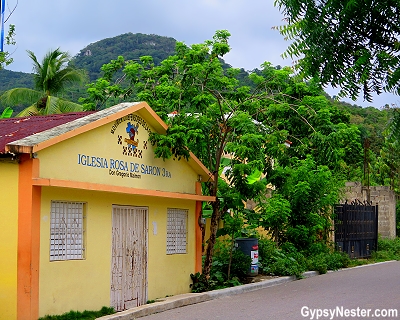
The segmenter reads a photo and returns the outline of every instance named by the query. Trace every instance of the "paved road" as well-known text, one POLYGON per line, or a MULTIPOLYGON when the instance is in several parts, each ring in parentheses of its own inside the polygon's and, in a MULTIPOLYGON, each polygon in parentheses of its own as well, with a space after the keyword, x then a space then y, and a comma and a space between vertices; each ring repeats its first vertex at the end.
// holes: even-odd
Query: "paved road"
POLYGON ((278 320, 303 319, 400 319, 400 262, 396 261, 344 270, 263 289, 242 294, 222 298, 171 310, 141 318, 145 320, 206 320, 221 319, 234 320, 239 319, 244 320, 269 319, 278 320), (382 317, 387 310, 380 309, 395 309, 398 313, 397 317, 393 316, 382 317), (331 310, 338 310, 337 314, 322 314, 331 310), (375 315, 374 311, 381 312, 380 316, 375 315), (371 309, 368 318, 367 309, 371 309), (321 315, 316 313, 321 311, 321 315), (349 312, 348 316, 344 313, 349 312))

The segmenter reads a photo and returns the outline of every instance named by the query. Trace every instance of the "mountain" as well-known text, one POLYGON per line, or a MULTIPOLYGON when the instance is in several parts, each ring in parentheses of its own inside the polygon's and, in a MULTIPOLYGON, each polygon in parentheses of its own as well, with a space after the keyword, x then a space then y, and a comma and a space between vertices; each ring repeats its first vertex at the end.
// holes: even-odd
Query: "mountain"
POLYGON ((152 56, 156 65, 171 55, 175 54, 175 48, 176 40, 172 38, 155 35, 149 35, 138 33, 127 33, 111 38, 107 38, 91 44, 84 48, 72 59, 72 63, 78 68, 87 70, 91 81, 95 80, 101 76, 101 72, 100 69, 102 65, 116 59, 119 56, 123 56, 125 60, 134 60, 146 55, 152 56))
MULTIPOLYGON (((71 63, 78 68, 87 70, 90 80, 93 81, 101 76, 101 69, 102 65, 111 61, 119 56, 123 56, 127 60, 137 59, 145 55, 149 55, 153 56, 154 62, 158 64, 169 56, 175 54, 175 48, 176 40, 172 38, 155 35, 148 35, 139 33, 135 34, 131 33, 127 33, 111 38, 107 38, 90 44, 84 48, 75 56, 71 59, 71 63)), ((8 70, 0 70, 0 93, 10 89, 20 87, 33 88, 33 74, 20 72, 16 72, 8 70)))
MULTIPOLYGON (((114 37, 104 39, 88 45, 72 58, 70 63, 78 68, 87 70, 89 81, 93 81, 101 77, 101 69, 102 65, 115 59, 119 56, 123 56, 127 60, 131 60, 138 59, 142 56, 149 55, 153 57, 155 64, 158 64, 169 56, 175 54, 175 48, 176 40, 170 37, 166 37, 157 35, 149 35, 138 33, 127 33, 114 37)), ((6 70, 0 70, 0 94, 5 91, 14 88, 22 87, 27 88, 34 88, 33 74, 6 70)), ((86 94, 86 89, 85 85, 74 85, 67 90, 62 96, 77 103, 78 99, 86 94)), ((12 109, 17 113, 27 106, 16 106, 12 109)), ((0 104, 0 114, 3 108, 0 104)))

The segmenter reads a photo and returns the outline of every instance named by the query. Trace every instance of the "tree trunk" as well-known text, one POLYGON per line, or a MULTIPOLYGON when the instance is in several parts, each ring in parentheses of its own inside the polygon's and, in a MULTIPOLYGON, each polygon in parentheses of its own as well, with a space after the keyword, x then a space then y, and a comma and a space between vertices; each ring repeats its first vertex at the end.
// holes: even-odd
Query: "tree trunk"
POLYGON ((216 158, 215 169, 213 173, 214 180, 210 188, 210 195, 214 196, 216 197, 216 201, 212 203, 213 213, 211 218, 210 231, 210 239, 209 237, 206 253, 206 255, 202 272, 207 280, 210 278, 210 274, 213 258, 214 247, 216 240, 216 236, 218 229, 218 224, 220 217, 220 204, 219 200, 217 196, 218 192, 218 183, 219 175, 218 170, 220 166, 226 139, 228 133, 224 133, 224 134, 220 142, 220 146, 216 153, 216 158))
POLYGON ((213 208, 213 213, 211 218, 210 231, 210 238, 209 238, 206 252, 206 256, 202 272, 205 276, 207 280, 209 279, 213 257, 214 247, 216 240, 216 234, 218 230, 218 223, 220 215, 219 208, 219 204, 218 200, 212 204, 213 208))
POLYGON ((232 232, 231 239, 230 255, 228 267, 227 279, 229 282, 230 278, 231 269, 232 261, 232 257, 234 245, 234 232, 232 232))

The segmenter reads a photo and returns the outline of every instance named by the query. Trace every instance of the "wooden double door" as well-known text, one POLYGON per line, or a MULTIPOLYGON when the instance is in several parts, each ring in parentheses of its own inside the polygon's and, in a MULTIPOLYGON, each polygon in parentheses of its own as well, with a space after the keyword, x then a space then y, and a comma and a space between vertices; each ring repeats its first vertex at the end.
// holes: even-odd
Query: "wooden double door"
POLYGON ((112 249, 111 272, 111 305, 117 311, 121 311, 147 303, 147 255, 148 221, 148 208, 144 207, 122 206, 114 205, 112 209, 112 249))

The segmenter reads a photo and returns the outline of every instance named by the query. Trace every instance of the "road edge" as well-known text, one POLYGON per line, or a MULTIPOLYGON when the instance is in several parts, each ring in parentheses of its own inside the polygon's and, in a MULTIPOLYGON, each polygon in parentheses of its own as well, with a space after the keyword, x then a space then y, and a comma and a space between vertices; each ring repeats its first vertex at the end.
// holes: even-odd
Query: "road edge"
MULTIPOLYGON (((98 318, 95 320, 133 320, 138 318, 165 311, 185 306, 212 300, 219 298, 243 293, 283 284, 301 279, 309 278, 320 275, 320 273, 316 271, 308 271, 303 273, 301 278, 297 278, 294 276, 284 276, 253 283, 227 288, 199 293, 188 293, 164 298, 160 299, 153 303, 144 305, 113 314, 98 318)), ((396 261, 391 259, 391 261, 387 261, 363 265, 350 268, 345 268, 334 271, 328 271, 327 273, 349 270, 357 268, 366 267, 396 261)))

